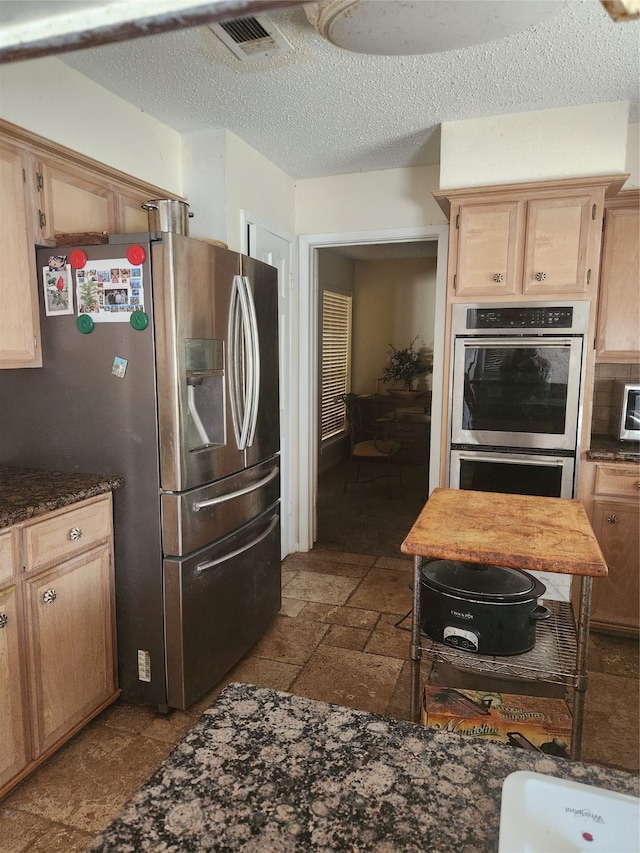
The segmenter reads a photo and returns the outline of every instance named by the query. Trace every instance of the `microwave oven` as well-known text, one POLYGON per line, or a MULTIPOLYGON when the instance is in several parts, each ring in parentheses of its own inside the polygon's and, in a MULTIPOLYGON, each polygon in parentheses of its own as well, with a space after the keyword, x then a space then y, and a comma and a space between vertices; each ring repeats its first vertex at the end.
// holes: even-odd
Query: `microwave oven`
POLYGON ((631 441, 640 441, 640 384, 616 380, 613 384, 611 407, 610 433, 618 440, 631 441))

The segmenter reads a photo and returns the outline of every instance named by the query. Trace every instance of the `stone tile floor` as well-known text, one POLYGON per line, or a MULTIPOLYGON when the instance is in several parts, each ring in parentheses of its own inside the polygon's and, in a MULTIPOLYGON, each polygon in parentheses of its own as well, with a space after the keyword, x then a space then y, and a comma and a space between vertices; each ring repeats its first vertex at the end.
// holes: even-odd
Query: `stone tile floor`
MULTIPOLYGON (((229 681, 244 681, 367 711, 408 719, 409 710, 409 620, 403 620, 411 608, 411 563, 409 559, 346 553, 333 550, 315 550, 307 554, 290 555, 283 563, 283 606, 270 629, 245 658, 210 693, 186 712, 174 711, 167 716, 119 701, 104 712, 0 803, 0 849, 3 853, 83 851, 96 833, 103 829, 229 681)), ((638 642, 592 634, 588 656, 590 676, 586 710, 583 760, 636 772, 638 768, 638 642)))

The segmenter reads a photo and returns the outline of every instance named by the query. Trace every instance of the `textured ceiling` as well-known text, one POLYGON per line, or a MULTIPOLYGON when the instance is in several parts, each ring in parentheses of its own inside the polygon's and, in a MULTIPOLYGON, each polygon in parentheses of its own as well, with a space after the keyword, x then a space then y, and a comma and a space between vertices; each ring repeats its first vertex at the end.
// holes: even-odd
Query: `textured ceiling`
POLYGON ((288 55, 242 63, 205 27, 186 29, 61 55, 61 60, 127 101, 182 133, 227 127, 295 179, 439 163, 439 124, 483 116, 624 100, 631 101, 630 121, 638 122, 640 21, 613 23, 598 0, 568 0, 555 15, 521 33, 475 47, 419 56, 375 56, 349 52, 328 43, 313 30, 301 6, 267 13, 294 48, 288 55))

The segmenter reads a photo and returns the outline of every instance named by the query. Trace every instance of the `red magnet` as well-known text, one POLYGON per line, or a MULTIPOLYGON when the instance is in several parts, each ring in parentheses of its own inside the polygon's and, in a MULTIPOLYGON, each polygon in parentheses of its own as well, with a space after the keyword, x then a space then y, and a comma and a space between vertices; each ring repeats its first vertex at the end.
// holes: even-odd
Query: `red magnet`
POLYGON ((146 252, 143 246, 137 244, 129 247, 127 251, 127 258, 132 265, 142 265, 146 259, 146 252))
POLYGON ((81 249, 74 249, 70 254, 69 259, 72 266, 77 269, 83 269, 87 262, 87 255, 85 251, 81 249))

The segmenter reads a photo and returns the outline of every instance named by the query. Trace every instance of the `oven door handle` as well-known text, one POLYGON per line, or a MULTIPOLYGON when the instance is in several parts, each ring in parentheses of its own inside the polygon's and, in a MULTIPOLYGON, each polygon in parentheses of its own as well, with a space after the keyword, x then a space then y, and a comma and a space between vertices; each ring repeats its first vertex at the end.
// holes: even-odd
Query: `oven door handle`
POLYGON ((202 501, 194 501, 192 505, 193 512, 197 512, 204 508, 220 504, 255 491, 270 482, 277 477, 279 470, 278 466, 274 466, 268 474, 263 478, 245 487, 229 493, 225 493, 216 497, 202 501))
POLYGON ((262 533, 240 548, 232 552, 227 553, 216 559, 202 562, 197 564, 195 568, 196 573, 198 574, 237 557, 249 550, 266 538, 275 528, 279 522, 279 514, 276 513, 267 527, 262 533))
POLYGON ((488 462, 524 462, 528 464, 548 467, 551 465, 558 467, 562 467, 566 459, 571 459, 571 457, 564 457, 532 455, 519 453, 491 453, 456 451, 457 458, 461 460, 488 462))
POLYGON ((472 339, 464 338, 462 342, 465 348, 478 349, 490 347, 499 348, 520 349, 545 348, 562 346, 571 347, 574 342, 581 338, 534 337, 536 338, 529 337, 525 338, 517 337, 516 338, 505 335, 504 337, 496 338, 474 338, 472 339))

